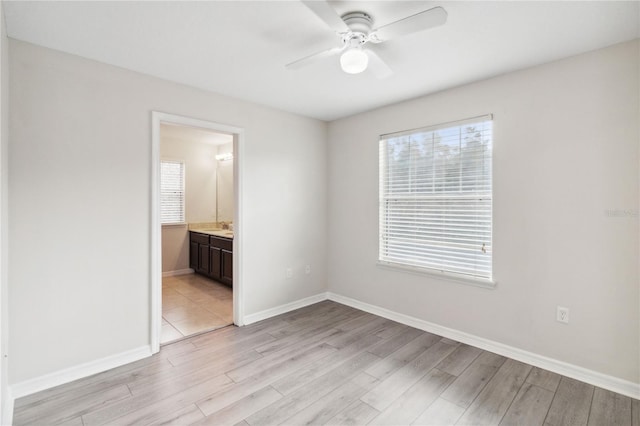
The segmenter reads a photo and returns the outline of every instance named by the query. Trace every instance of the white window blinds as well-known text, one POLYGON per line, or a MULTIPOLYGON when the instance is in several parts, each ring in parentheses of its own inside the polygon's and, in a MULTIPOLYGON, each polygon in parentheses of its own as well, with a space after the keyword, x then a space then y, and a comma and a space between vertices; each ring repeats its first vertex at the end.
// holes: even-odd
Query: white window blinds
POLYGON ((160 193, 161 211, 161 224, 173 224, 185 222, 185 210, 184 205, 185 201, 184 186, 184 163, 177 161, 163 161, 161 163, 161 189, 160 193))
POLYGON ((380 171, 379 193, 380 197, 379 222, 379 262, 430 269, 490 280, 492 275, 492 126, 491 115, 478 118, 437 126, 381 136, 379 147, 380 171))

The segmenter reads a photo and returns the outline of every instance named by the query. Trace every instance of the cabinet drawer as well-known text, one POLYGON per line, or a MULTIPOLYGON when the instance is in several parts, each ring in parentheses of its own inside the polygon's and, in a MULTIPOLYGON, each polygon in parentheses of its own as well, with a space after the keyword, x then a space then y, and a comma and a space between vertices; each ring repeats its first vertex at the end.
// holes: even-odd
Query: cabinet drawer
POLYGON ((233 241, 229 239, 212 236, 209 236, 210 240, 209 244, 212 246, 227 250, 232 251, 233 245, 233 241))
POLYGON ((190 238, 191 242, 208 245, 209 243, 209 236, 207 235, 194 232, 190 232, 190 238))

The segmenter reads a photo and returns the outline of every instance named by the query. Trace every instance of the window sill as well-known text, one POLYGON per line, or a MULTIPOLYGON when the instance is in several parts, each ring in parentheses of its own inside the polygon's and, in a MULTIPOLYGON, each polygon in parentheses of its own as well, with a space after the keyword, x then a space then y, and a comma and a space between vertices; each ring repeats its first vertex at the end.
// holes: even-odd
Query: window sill
POLYGON ((497 282, 489 279, 476 278, 459 274, 445 272, 434 269, 430 269, 384 261, 377 261, 377 266, 387 269, 420 275, 424 275, 443 280, 455 282, 461 284, 469 285, 489 289, 495 289, 497 282))
POLYGON ((162 228, 166 228, 181 227, 186 227, 187 225, 186 221, 181 223, 173 223, 161 224, 162 228))

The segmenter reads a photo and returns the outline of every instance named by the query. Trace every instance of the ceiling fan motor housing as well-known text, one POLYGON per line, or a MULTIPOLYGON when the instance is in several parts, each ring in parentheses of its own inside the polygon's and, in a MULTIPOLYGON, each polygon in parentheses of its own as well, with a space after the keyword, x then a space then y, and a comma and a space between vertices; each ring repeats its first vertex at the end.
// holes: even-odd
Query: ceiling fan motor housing
POLYGON ((366 35, 368 35, 371 30, 373 24, 373 20, 371 16, 366 13, 362 12, 351 12, 342 16, 341 18, 353 33, 360 33, 366 35))

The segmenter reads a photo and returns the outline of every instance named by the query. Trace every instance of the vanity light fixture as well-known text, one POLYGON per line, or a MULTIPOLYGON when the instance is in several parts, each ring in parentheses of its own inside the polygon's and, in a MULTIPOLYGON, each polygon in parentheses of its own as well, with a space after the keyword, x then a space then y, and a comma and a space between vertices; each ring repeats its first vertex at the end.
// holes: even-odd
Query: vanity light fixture
POLYGON ((231 153, 225 153, 223 154, 217 154, 215 157, 216 160, 221 161, 229 161, 233 159, 233 154, 231 153))

